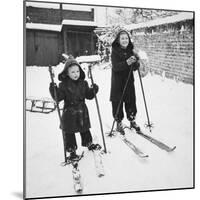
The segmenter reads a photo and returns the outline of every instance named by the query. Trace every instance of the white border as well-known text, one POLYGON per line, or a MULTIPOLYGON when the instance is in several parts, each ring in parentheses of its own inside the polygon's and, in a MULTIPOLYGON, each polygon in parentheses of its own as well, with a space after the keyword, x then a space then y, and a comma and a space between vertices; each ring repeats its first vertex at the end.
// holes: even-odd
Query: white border
MULTIPOLYGON (((23 33, 22 29, 23 25, 22 21, 23 17, 22 0, 10 0, 8 1, 2 1, 0 17, 1 21, 1 70, 1 96, 0 100, 1 110, 1 129, 0 152, 1 163, 0 168, 1 199, 6 199, 13 200, 20 199, 22 192, 22 177, 23 173, 22 166, 23 124, 23 89, 23 68, 22 70, 23 62, 23 33)), ((200 117, 200 89, 199 91, 200 79, 199 69, 200 63, 199 59, 200 54, 199 37, 200 33, 199 26, 200 22, 199 18, 200 14, 199 5, 197 0, 183 1, 177 1, 171 0, 163 1, 153 0, 149 1, 139 0, 125 0, 121 1, 115 0, 110 1, 104 0, 99 1, 97 0, 70 0, 70 3, 81 3, 125 6, 136 7, 173 9, 184 10, 193 10, 197 13, 195 14, 196 26, 196 39, 195 43, 196 51, 196 108, 196 190, 184 190, 170 191, 123 194, 96 196, 58 198, 61 200, 94 200, 118 200, 122 199, 129 200, 135 199, 140 200, 147 200, 151 199, 156 200, 173 200, 182 199, 180 200, 197 199, 200 194, 200 158, 199 154, 200 150, 200 125, 199 121, 200 117)))

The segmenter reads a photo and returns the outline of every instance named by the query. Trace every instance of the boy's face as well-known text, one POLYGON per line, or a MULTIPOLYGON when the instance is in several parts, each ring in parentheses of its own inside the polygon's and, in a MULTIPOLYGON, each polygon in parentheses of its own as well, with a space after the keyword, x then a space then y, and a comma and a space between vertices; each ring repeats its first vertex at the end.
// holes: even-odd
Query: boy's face
POLYGON ((75 65, 73 65, 69 67, 68 72, 68 76, 73 80, 78 80, 80 76, 80 71, 79 66, 75 65))
POLYGON ((127 34, 126 33, 122 33, 121 35, 120 33, 119 40, 119 44, 124 48, 126 48, 128 46, 129 42, 129 38, 127 34))

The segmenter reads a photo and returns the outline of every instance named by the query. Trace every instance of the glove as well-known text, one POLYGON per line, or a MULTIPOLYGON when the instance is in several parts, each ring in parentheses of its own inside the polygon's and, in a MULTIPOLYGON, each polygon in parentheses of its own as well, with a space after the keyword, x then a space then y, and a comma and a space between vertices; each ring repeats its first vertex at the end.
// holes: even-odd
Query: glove
POLYGON ((49 87, 52 89, 55 87, 56 89, 57 87, 56 83, 53 83, 51 82, 49 87))
POLYGON ((140 64, 141 63, 137 62, 133 64, 133 71, 135 71, 139 69, 140 65, 140 64))
POLYGON ((129 57, 126 61, 129 66, 137 61, 136 57, 134 56, 130 56, 132 57, 129 57))
POLYGON ((97 84, 94 83, 93 85, 93 89, 95 93, 98 93, 99 88, 97 84))

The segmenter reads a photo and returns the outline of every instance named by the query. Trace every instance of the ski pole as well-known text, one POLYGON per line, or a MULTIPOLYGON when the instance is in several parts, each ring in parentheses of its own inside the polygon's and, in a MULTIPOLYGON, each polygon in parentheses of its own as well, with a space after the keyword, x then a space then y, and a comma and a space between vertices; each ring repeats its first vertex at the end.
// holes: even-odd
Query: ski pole
MULTIPOLYGON (((141 86, 143 97, 145 107, 147 118, 147 124, 144 125, 148 128, 149 128, 150 133, 153 127, 153 125, 154 124, 150 123, 148 111, 145 97, 144 89, 141 76, 140 70, 138 68, 138 74, 141 86)), ((144 66, 144 64, 140 59, 140 64, 141 62, 144 66)))
POLYGON ((127 88, 128 82, 132 73, 133 69, 133 65, 131 65, 127 80, 123 89, 122 95, 120 99, 119 103, 117 107, 116 113, 113 121, 110 133, 109 132, 108 136, 112 136, 113 135, 112 132, 113 131, 117 116, 119 112, 120 106, 122 102, 125 92, 126 88, 127 88))
POLYGON ((63 129, 63 124, 62 122, 60 110, 58 100, 57 93, 54 83, 55 85, 54 78, 54 73, 52 67, 53 66, 49 66, 49 70, 51 81, 54 86, 53 89, 54 87, 54 97, 57 110, 60 122, 61 130, 62 130, 63 142, 64 148, 64 152, 65 164, 67 161, 66 153, 65 140, 65 135, 63 129))
MULTIPOLYGON (((99 119, 100 125, 102 136, 104 148, 105 153, 107 153, 106 147, 105 140, 103 132, 103 128, 102 123, 100 112, 98 101, 95 91, 94 90, 94 94, 97 110, 99 119)), ((88 69, 89 67, 89 72, 92 85, 92 88, 94 86, 94 82, 91 69, 92 65, 93 64, 89 64, 88 69)))

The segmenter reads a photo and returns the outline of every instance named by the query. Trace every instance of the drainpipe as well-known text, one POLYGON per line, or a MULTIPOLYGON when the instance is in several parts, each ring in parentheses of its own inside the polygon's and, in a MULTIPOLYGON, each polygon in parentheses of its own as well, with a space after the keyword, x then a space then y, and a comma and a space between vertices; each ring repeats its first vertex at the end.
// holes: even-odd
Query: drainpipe
POLYGON ((60 25, 62 23, 63 17, 63 11, 62 6, 63 8, 62 3, 60 3, 60 9, 59 7, 60 11, 60 25))

